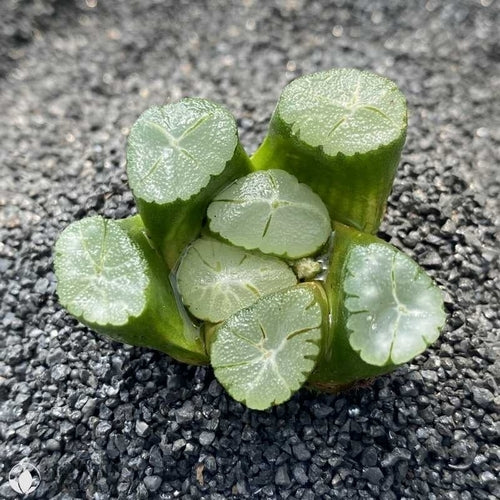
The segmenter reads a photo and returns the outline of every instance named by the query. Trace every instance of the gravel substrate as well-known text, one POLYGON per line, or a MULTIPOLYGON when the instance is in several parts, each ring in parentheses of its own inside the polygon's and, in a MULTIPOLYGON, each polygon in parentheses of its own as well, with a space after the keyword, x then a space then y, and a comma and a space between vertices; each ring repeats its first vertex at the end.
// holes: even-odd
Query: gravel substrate
POLYGON ((32 497, 61 499, 160 498, 210 499, 269 498, 491 499, 500 497, 498 364, 494 348, 499 346, 498 215, 500 146, 500 8, 496 1, 309 1, 243 2, 134 0, 112 1, 2 0, 0 6, 0 275, 0 497, 15 498, 7 482, 8 471, 25 456, 41 470, 42 482, 32 497), (71 221, 95 213, 121 218, 136 210, 126 182, 123 145, 132 122, 148 106, 189 95, 207 97, 227 105, 237 116, 243 143, 251 153, 263 136, 272 110, 282 86, 297 75, 335 66, 350 66, 374 70, 395 80, 408 98, 411 115, 408 140, 381 234, 421 263, 445 291, 449 322, 439 342, 410 364, 364 388, 339 396, 319 395, 303 390, 285 404, 266 412, 251 411, 229 399, 208 369, 184 366, 159 353, 110 342, 78 324, 57 305, 51 253, 57 234, 71 221))

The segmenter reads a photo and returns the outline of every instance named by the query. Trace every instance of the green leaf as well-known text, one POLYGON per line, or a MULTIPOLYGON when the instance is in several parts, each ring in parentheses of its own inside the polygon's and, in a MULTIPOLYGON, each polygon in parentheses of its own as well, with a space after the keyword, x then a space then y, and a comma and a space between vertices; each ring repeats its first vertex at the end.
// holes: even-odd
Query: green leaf
POLYGON ((321 198, 328 209, 331 219, 370 233, 376 233, 382 219, 406 136, 407 114, 405 98, 392 81, 372 73, 353 69, 335 68, 330 70, 300 77, 285 87, 271 119, 267 136, 251 160, 256 170, 284 169, 312 188, 321 198))
POLYGON ((325 284, 325 289, 330 307, 330 325, 322 339, 321 352, 316 368, 309 380, 310 384, 320 389, 335 391, 350 384, 389 372, 423 352, 427 346, 436 340, 445 321, 442 293, 432 280, 418 264, 395 247, 376 237, 336 223, 334 227, 333 246, 325 284))
POLYGON ((55 247, 55 268, 57 279, 57 290, 61 304, 74 316, 93 329, 117 341, 139 346, 144 346, 160 350, 181 361, 194 364, 206 364, 208 359, 200 333, 200 329, 193 324, 174 291, 169 279, 169 273, 159 255, 152 247, 140 217, 136 216, 116 221, 95 216, 72 223, 60 236, 55 247))
POLYGON ((250 305, 263 296, 291 286, 296 283, 296 277, 287 264, 278 258, 243 250, 210 238, 203 238, 195 241, 187 250, 181 260, 177 273, 177 283, 183 302, 192 314, 198 318, 212 322, 220 322, 239 310, 250 305))
POLYGON ((367 246, 357 246, 350 252, 347 264, 347 274, 344 282, 345 304, 348 314, 346 326, 349 331, 349 341, 354 350, 359 351, 361 359, 372 365, 381 366, 391 363, 396 365, 404 363, 424 351, 426 347, 437 339, 445 320, 441 292, 433 283, 429 276, 410 258, 395 248, 383 243, 373 243, 367 246))
POLYGON ((155 202, 159 204, 171 203, 177 200, 187 200, 207 186, 211 177, 220 174, 233 155, 238 142, 236 124, 232 116, 224 108, 204 99, 190 98, 160 107, 154 106, 145 111, 134 124, 128 137, 127 156, 129 182, 135 196, 147 202, 155 202))
POLYGON ((258 249, 262 252, 290 258, 297 258, 313 254, 325 243, 332 231, 328 211, 319 197, 307 185, 298 183, 297 179, 283 170, 268 170, 250 174, 238 180, 217 195, 209 207, 207 214, 210 221, 210 229, 235 245, 250 249, 258 249))
POLYGON ((70 225, 61 235, 56 244, 55 266, 58 279, 58 293, 60 301, 71 313, 85 321, 102 325, 124 325, 130 317, 139 316, 144 310, 146 303, 146 292, 149 282, 143 255, 116 222, 96 216, 80 220, 70 225))
POLYGON ((263 410, 286 401, 302 386, 313 369, 319 350, 318 344, 321 338, 323 321, 327 317, 324 293, 320 285, 313 283, 307 283, 264 297, 251 306, 238 312, 216 329, 211 346, 211 361, 216 377, 233 398, 244 403, 249 408, 263 410))
POLYGON ((285 87, 281 95, 278 109, 282 120, 291 125, 293 135, 313 147, 321 147, 327 155, 334 156, 340 153, 349 156, 359 153, 365 153, 396 141, 406 127, 406 101, 395 84, 389 80, 372 73, 353 69, 337 69, 337 70, 312 74, 295 80, 285 87))
POLYGON ((163 257, 169 268, 173 269, 184 248, 199 235, 208 204, 217 192, 234 180, 251 171, 249 159, 239 142, 236 121, 227 109, 208 100, 196 98, 188 98, 161 107, 155 106, 145 111, 133 125, 127 142, 127 175, 142 219, 155 246, 163 257))

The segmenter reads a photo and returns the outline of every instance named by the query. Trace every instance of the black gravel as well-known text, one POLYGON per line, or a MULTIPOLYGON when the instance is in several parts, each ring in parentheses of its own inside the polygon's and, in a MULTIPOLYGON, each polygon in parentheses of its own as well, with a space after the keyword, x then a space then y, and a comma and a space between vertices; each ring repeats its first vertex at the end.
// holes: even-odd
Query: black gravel
POLYGON ((276 498, 487 499, 499 497, 499 365, 494 348, 499 346, 498 227, 500 140, 500 11, 498 1, 323 1, 292 0, 254 2, 128 0, 124 1, 2 0, 0 6, 0 236, 1 307, 0 314, 0 497, 15 497, 7 482, 8 470, 26 456, 40 470, 43 481, 33 496, 58 499, 161 498, 276 498), (208 97, 227 105, 238 117, 243 143, 252 152, 264 135, 269 116, 282 86, 296 75, 337 66, 367 68, 393 78, 408 97, 411 114, 408 140, 381 234, 418 260, 445 290, 449 321, 440 341, 414 362, 364 388, 341 396, 317 395, 303 390, 284 405, 263 413, 251 411, 231 400, 216 382, 210 369, 184 366, 159 353, 108 342, 77 323, 57 305, 51 253, 57 235, 70 221, 95 213, 119 218, 135 211, 124 172, 124 142, 132 122, 147 106, 190 95, 208 97))

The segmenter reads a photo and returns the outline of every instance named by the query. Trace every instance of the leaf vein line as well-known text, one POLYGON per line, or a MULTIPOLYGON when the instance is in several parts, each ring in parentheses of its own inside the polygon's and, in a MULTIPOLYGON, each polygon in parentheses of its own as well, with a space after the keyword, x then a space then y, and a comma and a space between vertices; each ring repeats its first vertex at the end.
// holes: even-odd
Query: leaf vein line
POLYGON ((207 114, 198 119, 195 123, 188 128, 179 136, 178 141, 180 141, 185 138, 199 127, 212 116, 211 114, 207 114))

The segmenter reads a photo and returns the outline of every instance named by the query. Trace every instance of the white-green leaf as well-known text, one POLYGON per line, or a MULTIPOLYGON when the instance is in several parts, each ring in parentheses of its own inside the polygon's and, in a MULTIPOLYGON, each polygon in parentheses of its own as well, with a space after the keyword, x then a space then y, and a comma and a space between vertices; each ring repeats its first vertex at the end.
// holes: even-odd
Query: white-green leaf
POLYGON ((101 325, 125 325, 130 317, 135 317, 141 314, 146 304, 145 291, 149 282, 145 261, 140 249, 134 244, 123 229, 114 221, 95 216, 75 222, 66 228, 60 236, 55 246, 55 268, 58 281, 57 290, 61 304, 72 314, 83 321, 101 325))
POLYGON ((411 259, 396 249, 382 243, 373 243, 368 245, 354 247, 348 258, 345 281, 343 287, 346 295, 345 306, 348 312, 347 327, 350 332, 349 339, 352 348, 360 353, 360 357, 367 363, 378 366, 383 366, 390 363, 400 364, 408 361, 425 350, 428 345, 436 340, 445 320, 442 295, 429 276, 411 259))
POLYGON ((221 242, 211 238, 202 238, 195 241, 187 250, 181 260, 177 273, 177 283, 183 302, 192 314, 198 318, 214 322, 220 322, 235 312, 250 305, 263 296, 291 286, 296 283, 296 278, 290 267, 278 258, 244 250, 221 242))
POLYGON ((405 98, 392 81, 372 73, 353 69, 341 68, 303 76, 293 81, 284 88, 276 111, 283 121, 290 126, 293 134, 312 147, 321 147, 327 155, 334 156, 340 153, 349 156, 359 153, 365 153, 398 140, 406 128, 406 105, 405 98))
POLYGON ((238 312, 221 325, 216 331, 211 347, 211 361, 216 377, 233 398, 253 409, 263 410, 286 401, 302 386, 313 369, 319 352, 318 346, 322 332, 323 313, 325 305, 319 285, 310 283, 301 285, 264 297, 250 307, 238 312))
POLYGON ((331 233, 331 224, 328 211, 319 197, 307 185, 299 183, 295 177, 285 171, 273 169, 252 173, 238 180, 216 196, 207 213, 210 223, 210 229, 235 245, 248 249, 258 249, 262 252, 290 258, 297 258, 313 254, 325 243, 331 233))
POLYGON ((231 114, 223 107, 204 99, 190 98, 160 107, 154 106, 145 111, 134 124, 128 137, 127 152, 127 171, 130 185, 135 197, 145 201, 161 204, 171 203, 177 200, 188 200, 208 184, 211 177, 222 173, 227 163, 232 157, 238 142, 236 123, 231 114))

